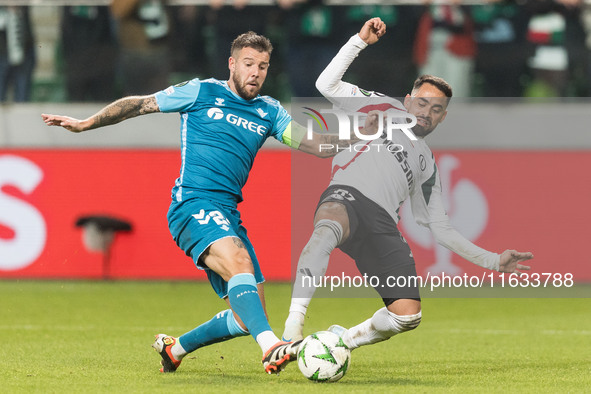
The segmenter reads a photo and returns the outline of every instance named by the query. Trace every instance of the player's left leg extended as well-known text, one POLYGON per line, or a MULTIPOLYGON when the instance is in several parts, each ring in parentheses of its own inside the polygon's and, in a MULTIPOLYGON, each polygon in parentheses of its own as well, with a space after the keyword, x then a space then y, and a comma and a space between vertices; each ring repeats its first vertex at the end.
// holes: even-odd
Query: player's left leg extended
MULTIPOLYGON (((375 211, 368 209, 370 214, 357 216, 372 222, 363 223, 357 233, 357 237, 362 237, 363 242, 352 245, 344 245, 343 250, 355 260, 360 272, 379 281, 375 289, 384 302, 385 306, 374 313, 372 317, 361 323, 347 330, 333 326, 331 331, 339 333, 342 337, 345 344, 352 349, 386 340, 397 334, 415 329, 421 321, 421 305, 416 270, 413 256, 408 245, 396 228, 394 221, 380 208, 375 211), (389 286, 390 280, 396 280, 396 286, 389 286)), ((366 208, 372 208, 371 204, 367 204, 366 208)))
POLYGON ((329 329, 342 336, 344 342, 351 350, 361 346, 368 345, 384 341, 398 334, 415 329, 420 324, 421 316, 420 301, 411 299, 400 299, 395 301, 391 304, 376 311, 372 317, 357 325, 346 330, 339 326, 333 326, 329 329), (398 313, 391 311, 396 310, 398 313))
POLYGON ((235 337, 248 335, 248 331, 242 328, 234 317, 233 311, 229 309, 220 312, 211 319, 192 330, 184 334, 177 338, 164 334, 157 334, 153 347, 162 357, 161 366, 162 364, 161 372, 174 372, 179 366, 183 358, 188 354, 202 347, 227 340, 235 337))

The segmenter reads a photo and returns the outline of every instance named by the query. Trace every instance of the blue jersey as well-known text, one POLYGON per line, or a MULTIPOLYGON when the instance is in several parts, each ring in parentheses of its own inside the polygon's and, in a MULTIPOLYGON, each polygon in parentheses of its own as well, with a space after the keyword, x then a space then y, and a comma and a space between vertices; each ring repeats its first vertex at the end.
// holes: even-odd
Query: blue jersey
POLYGON ((181 146, 182 164, 179 176, 172 191, 172 198, 177 202, 196 197, 209 199, 223 203, 235 205, 242 200, 242 189, 246 182, 257 152, 270 135, 283 143, 283 134, 291 121, 291 117, 278 101, 267 96, 259 96, 247 101, 231 91, 226 81, 220 81, 212 78, 205 80, 196 79, 170 87, 155 94, 160 111, 165 112, 179 112, 181 116, 181 146))

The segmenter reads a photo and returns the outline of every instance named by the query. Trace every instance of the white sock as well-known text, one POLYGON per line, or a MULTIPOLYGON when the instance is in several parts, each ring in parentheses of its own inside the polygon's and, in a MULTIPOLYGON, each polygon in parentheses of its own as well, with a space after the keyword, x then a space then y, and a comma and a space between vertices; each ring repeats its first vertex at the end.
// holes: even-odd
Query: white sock
POLYGON ((180 361, 187 353, 180 343, 180 342, 177 337, 176 339, 176 343, 171 347, 171 351, 172 355, 175 359, 180 361))
POLYGON ((342 337, 343 341, 351 350, 364 345, 375 343, 385 340, 386 338, 381 335, 373 328, 372 323, 372 318, 370 318, 365 321, 355 326, 348 329, 342 337))
POLYGON ((328 266, 330 254, 341 241, 343 232, 342 226, 338 222, 327 219, 321 219, 315 225, 315 229, 308 242, 302 251, 298 263, 296 277, 294 282, 292 298, 288 317, 285 322, 285 329, 282 338, 284 340, 295 341, 303 338, 304 317, 316 289, 314 285, 314 277, 318 284, 320 279, 325 274, 328 266))
POLYGON ((305 308, 303 312, 295 310, 291 310, 285 322, 284 332, 282 336, 282 341, 295 341, 303 339, 303 330, 305 314, 305 308))
POLYGON ((343 228, 338 222, 327 219, 322 219, 315 224, 315 228, 308 242, 302 251, 298 263, 296 277, 294 283, 290 312, 299 312, 305 314, 316 289, 314 277, 317 284, 327 271, 330 255, 342 240, 343 228))
POLYGON ((349 348, 354 349, 361 346, 377 343, 388 339, 396 334, 408 331, 417 327, 421 319, 421 311, 413 315, 397 315, 391 312, 385 307, 377 310, 373 316, 362 323, 347 330, 343 337, 343 341, 349 348))
POLYGON ((264 355, 272 346, 276 344, 280 341, 277 337, 272 331, 268 330, 264 331, 257 335, 256 340, 261 348, 264 355))

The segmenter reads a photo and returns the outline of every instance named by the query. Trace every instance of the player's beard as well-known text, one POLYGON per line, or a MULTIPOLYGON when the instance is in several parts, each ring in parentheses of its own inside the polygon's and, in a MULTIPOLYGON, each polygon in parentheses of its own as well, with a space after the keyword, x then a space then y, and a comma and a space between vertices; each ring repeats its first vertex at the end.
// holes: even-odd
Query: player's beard
POLYGON ((233 82, 237 92, 239 96, 246 100, 250 100, 256 97, 258 94, 260 90, 260 86, 259 85, 255 91, 250 91, 246 90, 246 83, 243 82, 236 73, 232 75, 233 82))
POLYGON ((428 120, 428 125, 417 124, 413 127, 412 128, 413 133, 418 137, 424 138, 425 137, 433 131, 435 127, 433 127, 431 123, 428 120))

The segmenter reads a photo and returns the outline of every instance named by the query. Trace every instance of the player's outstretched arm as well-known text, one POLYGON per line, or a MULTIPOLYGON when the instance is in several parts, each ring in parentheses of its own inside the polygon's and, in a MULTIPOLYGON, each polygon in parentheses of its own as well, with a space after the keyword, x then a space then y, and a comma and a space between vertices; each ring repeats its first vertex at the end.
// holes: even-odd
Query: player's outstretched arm
POLYGON ((530 252, 518 252, 514 250, 505 250, 500 256, 499 268, 499 272, 512 273, 519 273, 520 270, 529 270, 532 268, 530 266, 522 265, 521 262, 532 259, 535 256, 530 252))
POLYGON ((81 120, 66 116, 47 114, 41 114, 42 118, 46 125, 51 126, 60 126, 72 132, 76 133, 118 123, 124 120, 141 115, 160 111, 154 95, 147 96, 131 96, 120 99, 108 105, 87 119, 81 120))

